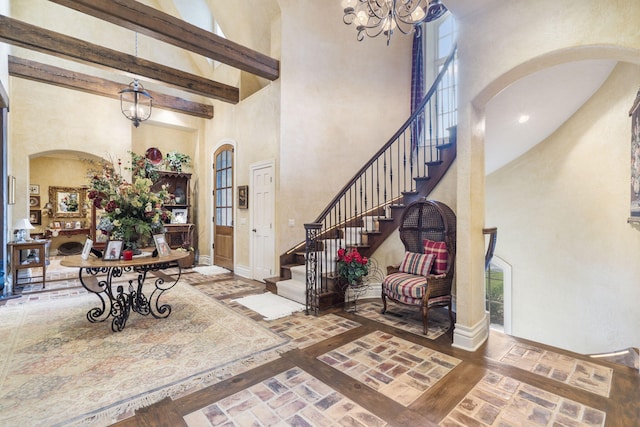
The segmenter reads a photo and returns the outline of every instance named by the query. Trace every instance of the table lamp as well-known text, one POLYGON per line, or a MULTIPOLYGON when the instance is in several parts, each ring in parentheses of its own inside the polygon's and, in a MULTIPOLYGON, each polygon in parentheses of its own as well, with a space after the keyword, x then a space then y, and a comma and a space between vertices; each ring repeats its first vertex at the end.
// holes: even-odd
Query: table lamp
POLYGON ((14 228, 16 231, 16 243, 22 243, 26 242, 27 230, 31 229, 35 229, 27 218, 22 218, 15 223, 14 228))

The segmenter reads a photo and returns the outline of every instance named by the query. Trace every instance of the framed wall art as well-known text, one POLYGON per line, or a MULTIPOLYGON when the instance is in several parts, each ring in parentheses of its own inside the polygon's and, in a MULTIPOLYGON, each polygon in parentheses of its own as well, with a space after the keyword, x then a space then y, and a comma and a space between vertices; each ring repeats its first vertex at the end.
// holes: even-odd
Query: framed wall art
POLYGON ((30 210, 29 220, 32 225, 40 225, 42 224, 41 215, 42 214, 40 210, 30 210))
POLYGON ((80 187, 53 187, 49 187, 49 200, 52 204, 52 208, 53 216, 58 217, 70 218, 79 217, 85 217, 86 188, 80 187))
POLYGON ((249 186, 246 185, 242 186, 238 186, 238 208, 241 209, 248 209, 248 187, 249 186))
POLYGON ((30 184, 29 187, 29 194, 32 195, 39 195, 40 193, 40 186, 36 184, 30 184))
POLYGON ((40 196, 31 195, 30 197, 29 195, 29 204, 30 208, 39 208, 40 206, 40 196))

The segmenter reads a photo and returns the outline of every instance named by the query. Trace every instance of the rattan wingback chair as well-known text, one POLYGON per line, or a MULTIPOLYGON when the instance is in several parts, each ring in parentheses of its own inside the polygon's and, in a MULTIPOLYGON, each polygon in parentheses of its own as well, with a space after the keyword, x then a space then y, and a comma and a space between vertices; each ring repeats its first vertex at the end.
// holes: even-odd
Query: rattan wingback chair
POLYGON ((451 329, 454 327, 451 292, 454 272, 456 249, 456 215, 444 202, 422 199, 407 206, 401 219, 399 234, 406 250, 405 258, 400 265, 387 267, 387 277, 383 280, 382 287, 383 315, 387 310, 387 300, 407 305, 420 306, 425 336, 428 330, 428 311, 435 307, 448 307, 451 329))

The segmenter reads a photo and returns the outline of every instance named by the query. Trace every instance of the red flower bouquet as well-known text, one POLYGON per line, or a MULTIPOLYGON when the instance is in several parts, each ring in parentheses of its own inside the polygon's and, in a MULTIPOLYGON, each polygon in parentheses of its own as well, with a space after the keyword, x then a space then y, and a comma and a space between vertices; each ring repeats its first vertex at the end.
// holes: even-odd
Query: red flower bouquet
POLYGON ((339 276, 345 279, 350 284, 355 284, 362 281, 364 277, 368 275, 369 269, 369 259, 361 255, 356 248, 346 249, 340 248, 337 253, 337 263, 339 276))

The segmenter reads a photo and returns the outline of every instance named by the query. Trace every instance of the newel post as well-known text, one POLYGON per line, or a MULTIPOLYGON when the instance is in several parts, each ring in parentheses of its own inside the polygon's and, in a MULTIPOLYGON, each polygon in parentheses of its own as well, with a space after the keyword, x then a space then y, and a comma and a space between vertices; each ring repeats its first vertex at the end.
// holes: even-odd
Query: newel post
POLYGON ((318 262, 318 257, 321 252, 320 242, 318 238, 322 225, 321 223, 309 223, 304 225, 306 234, 305 246, 306 286, 306 315, 312 310, 317 315, 319 311, 319 291, 318 286, 321 282, 321 271, 318 262))

